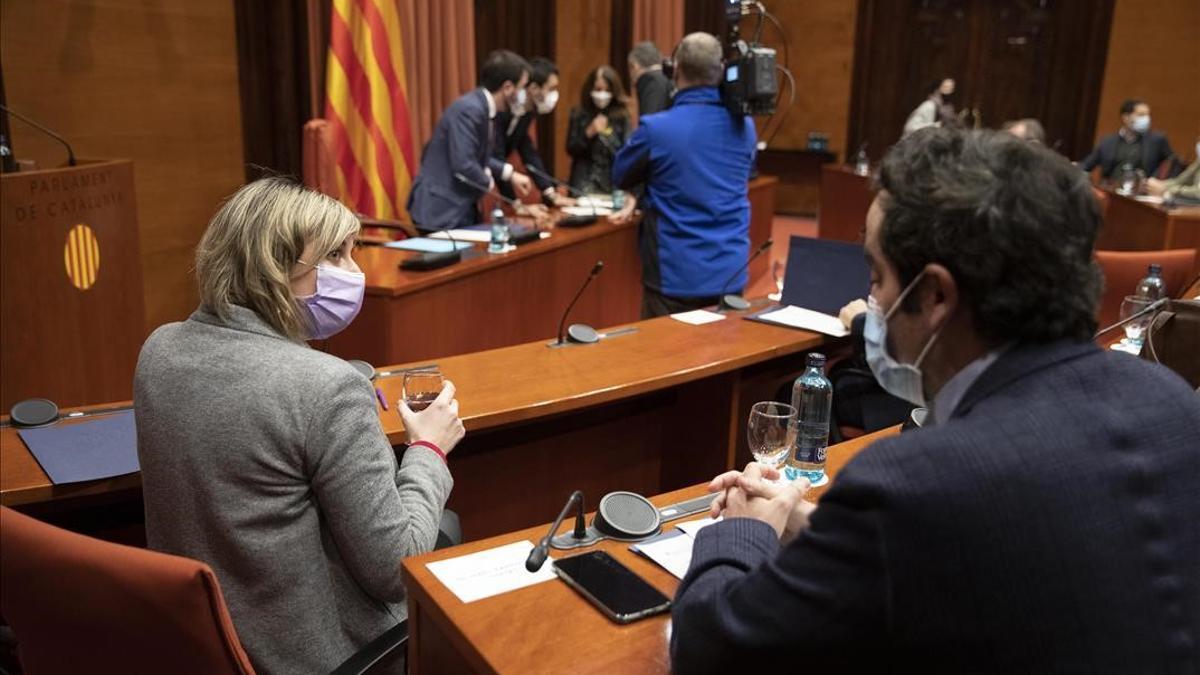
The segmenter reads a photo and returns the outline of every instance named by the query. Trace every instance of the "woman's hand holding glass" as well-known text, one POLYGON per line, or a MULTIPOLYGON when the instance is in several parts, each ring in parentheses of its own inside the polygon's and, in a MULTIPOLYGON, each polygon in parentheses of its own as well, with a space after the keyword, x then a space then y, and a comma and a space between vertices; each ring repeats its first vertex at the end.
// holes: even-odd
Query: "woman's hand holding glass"
POLYGON ((403 398, 398 402, 398 409, 406 430, 408 442, 426 441, 435 445, 448 455, 455 446, 465 435, 464 425, 459 417, 459 404, 455 397, 456 389, 452 382, 447 380, 442 383, 442 388, 436 399, 423 410, 415 413, 403 398))

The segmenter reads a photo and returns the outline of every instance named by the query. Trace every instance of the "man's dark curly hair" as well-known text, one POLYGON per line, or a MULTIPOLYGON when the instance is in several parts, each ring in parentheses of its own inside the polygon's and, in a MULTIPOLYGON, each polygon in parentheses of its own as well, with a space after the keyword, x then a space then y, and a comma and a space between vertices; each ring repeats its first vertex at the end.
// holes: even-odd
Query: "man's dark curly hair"
MULTIPOLYGON (((879 235, 882 251, 896 268, 901 285, 907 285, 928 263, 940 263, 952 273, 962 298, 973 312, 975 327, 983 340, 994 347, 1007 342, 1047 342, 1064 338, 1082 341, 1092 340, 1101 276, 1093 257, 1094 241, 1101 223, 1101 211, 1085 174, 1053 151, 1001 132, 956 130, 928 128, 905 137, 887 153, 881 165, 878 186, 886 192, 881 203, 885 214, 879 235)), ((901 309, 915 312, 916 294, 909 294, 901 309)))

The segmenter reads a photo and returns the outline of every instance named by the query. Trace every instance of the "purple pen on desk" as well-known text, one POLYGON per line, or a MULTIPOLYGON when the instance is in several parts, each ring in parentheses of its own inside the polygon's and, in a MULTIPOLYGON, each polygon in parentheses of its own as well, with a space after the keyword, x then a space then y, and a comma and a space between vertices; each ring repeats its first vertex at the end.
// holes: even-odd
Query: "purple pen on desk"
POLYGON ((381 388, 377 387, 374 390, 378 400, 384 411, 388 411, 389 409, 386 398, 381 388))

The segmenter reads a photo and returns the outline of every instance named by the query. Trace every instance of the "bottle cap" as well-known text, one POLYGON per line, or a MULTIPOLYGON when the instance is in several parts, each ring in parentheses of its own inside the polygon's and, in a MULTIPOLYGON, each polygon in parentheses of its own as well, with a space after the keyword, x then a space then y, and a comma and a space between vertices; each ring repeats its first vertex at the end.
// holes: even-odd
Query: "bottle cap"
POLYGON ((814 368, 823 369, 826 362, 826 356, 820 353, 812 352, 807 355, 807 366, 810 368, 814 368))
POLYGON ((1149 269, 1150 274, 1155 275, 1160 275, 1162 270, 1162 269, 1160 264, 1150 264, 1148 269, 1149 269))

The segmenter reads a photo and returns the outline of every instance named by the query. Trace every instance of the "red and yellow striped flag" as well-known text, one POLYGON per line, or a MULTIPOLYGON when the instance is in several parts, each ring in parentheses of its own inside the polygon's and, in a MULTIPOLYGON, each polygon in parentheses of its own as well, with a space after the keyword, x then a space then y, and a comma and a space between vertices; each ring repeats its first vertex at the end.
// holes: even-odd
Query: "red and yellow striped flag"
POLYGON ((342 201, 355 211, 376 218, 408 218, 404 203, 409 192, 415 167, 399 16, 396 0, 334 0, 331 14, 330 43, 327 61, 325 117, 331 126, 338 187, 342 201))

